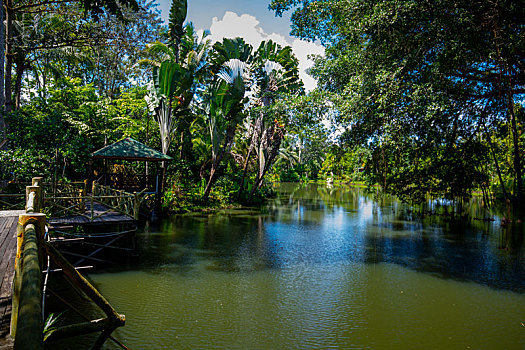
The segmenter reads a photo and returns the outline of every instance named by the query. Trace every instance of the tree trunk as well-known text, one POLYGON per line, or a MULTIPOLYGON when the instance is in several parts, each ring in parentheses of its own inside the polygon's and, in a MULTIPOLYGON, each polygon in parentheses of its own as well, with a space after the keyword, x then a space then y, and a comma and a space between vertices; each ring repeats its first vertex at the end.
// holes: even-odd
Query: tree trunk
POLYGON ((206 199, 208 198, 212 187, 215 181, 215 175, 218 168, 227 151, 231 148, 235 134, 236 124, 234 125, 230 125, 227 130, 226 135, 223 146, 221 150, 213 162, 211 170, 209 179, 202 198, 206 199))
POLYGON ((161 168, 161 172, 160 191, 161 196, 164 192, 166 181, 167 167, 167 163, 166 161, 162 161, 161 168))
POLYGON ((180 153, 179 157, 182 161, 183 160, 184 152, 184 131, 182 131, 181 134, 180 143, 181 141, 180 149, 180 153))
POLYGON ((259 152, 259 157, 260 161, 258 174, 250 195, 250 199, 254 197, 255 191, 261 187, 263 182, 264 177, 279 154, 279 150, 285 131, 276 122, 265 131, 264 131, 259 152))
POLYGON ((19 110, 20 108, 21 100, 21 96, 22 80, 25 69, 25 56, 21 54, 19 54, 18 56, 17 54, 16 65, 16 73, 15 94, 15 110, 19 110))
POLYGON ((500 182, 502 191, 505 199, 508 199, 508 194, 506 190, 505 184, 504 184, 501 172, 497 158, 495 152, 494 146, 491 139, 491 135, 489 135, 486 125, 484 125, 485 131, 486 134, 489 142, 489 146, 493 157, 496 169, 497 174, 500 182))
POLYGON ((6 59, 5 74, 5 112, 9 114, 12 110, 12 96, 11 79, 12 75, 13 55, 13 28, 14 12, 12 8, 13 6, 13 0, 6 0, 6 52, 5 52, 7 60, 6 59))
POLYGON ((247 174, 247 170, 249 162, 250 157, 253 150, 253 149, 250 144, 250 147, 248 151, 243 169, 243 173, 240 181, 239 188, 237 195, 237 199, 239 199, 240 198, 243 191, 245 178, 247 174))
POLYGON ((5 102, 4 79, 5 52, 5 27, 3 23, 4 17, 4 1, 0 0, 0 22, 1 20, 0 29, 0 141, 6 138, 6 130, 7 126, 5 120, 3 111, 4 111, 5 102))
POLYGON ((208 198, 211 191, 212 186, 215 180, 215 174, 218 167, 218 161, 214 161, 212 164, 212 167, 210 171, 210 175, 204 192, 203 196, 206 200, 208 198))
POLYGON ((516 116, 514 110, 513 92, 509 91, 507 97, 508 95, 508 111, 511 121, 514 149, 514 167, 516 176, 517 190, 517 198, 520 205, 522 204, 522 196, 523 192, 522 185, 522 174, 519 141, 519 137, 517 127, 516 116))
POLYGON ((255 124, 249 149, 246 158, 243 170, 243 174, 241 178, 240 184, 237 196, 237 198, 240 198, 243 191, 245 179, 247 173, 247 169, 249 164, 249 160, 254 148, 255 148, 258 143, 262 128, 264 114, 261 112, 258 117, 255 124))

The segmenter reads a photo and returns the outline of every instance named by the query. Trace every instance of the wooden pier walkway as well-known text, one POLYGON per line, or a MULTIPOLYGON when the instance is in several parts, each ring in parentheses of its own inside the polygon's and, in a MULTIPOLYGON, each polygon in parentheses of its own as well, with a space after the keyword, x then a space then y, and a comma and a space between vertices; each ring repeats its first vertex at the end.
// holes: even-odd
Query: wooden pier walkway
POLYGON ((17 225, 19 215, 26 212, 18 210, 19 211, 0 211, 0 298, 0 349, 9 348, 13 345, 8 337, 10 330, 11 311, 12 301, 12 285, 14 274, 14 266, 17 244, 17 225))
MULTIPOLYGON (((42 184, 42 177, 34 177, 31 186, 26 186, 25 197, 25 210, 0 211, 0 350, 16 348, 23 349, 44 349, 44 345, 58 340, 83 334, 100 333, 93 346, 94 349, 100 349, 107 339, 111 339, 124 348, 118 341, 111 337, 111 332, 125 324, 125 316, 118 313, 109 303, 46 238, 47 224, 61 225, 104 224, 134 224, 138 217, 142 193, 132 194, 93 184, 94 192, 86 197, 85 190, 77 191, 73 188, 66 188, 70 193, 63 190, 52 197, 47 197, 42 184), (51 265, 58 268, 74 287, 100 308, 106 317, 94 321, 86 317, 86 321, 58 327, 44 339, 42 316, 44 311, 44 302, 47 283, 42 284, 44 264, 47 260, 47 271, 51 265), (47 222, 44 208, 48 215, 55 216, 56 222, 47 222)), ((82 259, 88 259, 124 235, 120 235, 82 259)))
POLYGON ((53 227, 64 225, 100 224, 108 224, 119 223, 126 224, 135 222, 134 218, 128 215, 122 213, 116 210, 114 210, 101 203, 93 202, 93 212, 91 209, 91 202, 87 200, 85 212, 80 215, 72 215, 49 219, 48 223, 53 227), (89 220, 91 216, 93 219, 89 220))

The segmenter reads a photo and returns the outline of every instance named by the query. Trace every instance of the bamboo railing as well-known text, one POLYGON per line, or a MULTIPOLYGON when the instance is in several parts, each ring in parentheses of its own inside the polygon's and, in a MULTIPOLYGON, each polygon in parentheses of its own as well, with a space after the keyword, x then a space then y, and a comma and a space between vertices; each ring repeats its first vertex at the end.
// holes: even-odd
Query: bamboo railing
POLYGON ((42 274, 45 262, 51 262, 63 271, 66 277, 105 313, 105 318, 56 328, 46 338, 45 342, 96 332, 101 332, 92 349, 99 349, 110 336, 116 328, 125 325, 125 317, 117 313, 105 298, 45 239, 46 233, 45 227, 46 221, 46 214, 40 213, 43 201, 42 188, 38 185, 42 178, 33 178, 33 186, 26 187, 26 213, 19 216, 17 234, 17 251, 15 261, 15 274, 13 282, 13 292, 11 322, 11 335, 14 339, 14 349, 44 349, 43 320, 43 301, 42 274))
POLYGON ((93 182, 92 189, 92 198, 97 198, 99 202, 103 204, 109 208, 134 218, 138 219, 138 216, 141 202, 141 198, 144 191, 137 193, 130 193, 120 190, 114 189, 108 186, 101 185, 97 182, 93 182))
POLYGON ((85 187, 81 189, 77 187, 66 188, 62 188, 53 196, 45 195, 45 210, 51 217, 55 218, 69 216, 81 216, 85 218, 89 221, 93 221, 111 211, 115 211, 133 218, 138 219, 140 207, 144 200, 144 191, 137 193, 130 193, 116 189, 93 182, 91 194, 87 194, 85 187), (96 203, 103 204, 108 210, 99 213, 95 209, 96 203))
MULTIPOLYGON (((88 193, 87 185, 87 181, 82 182, 60 183, 55 185, 47 183, 43 183, 41 178, 39 178, 39 185, 41 193, 39 197, 40 203, 40 207, 50 218, 59 218, 71 216, 81 216, 92 222, 111 211, 115 211, 138 220, 140 212, 140 207, 145 203, 152 207, 156 195, 145 191, 131 193, 121 190, 115 189, 109 186, 102 185, 95 181, 92 184, 91 193, 88 193), (107 211, 102 212, 94 210, 96 202, 108 207, 107 211)), ((6 194, 0 193, 0 208, 6 210, 23 209, 26 203, 28 194, 6 194)))
MULTIPOLYGON (((68 199, 76 198, 86 194, 85 186, 86 182, 73 182, 45 183, 40 180, 39 184, 43 192, 47 198, 60 197, 68 197, 68 199)), ((26 203, 26 194, 19 191, 20 193, 0 193, 0 210, 23 210, 26 203)), ((32 186, 31 182, 21 182, 16 184, 16 186, 32 186)))
POLYGON ((22 193, 0 193, 0 209, 5 210, 19 210, 23 209, 26 202, 25 199, 25 195, 22 193))

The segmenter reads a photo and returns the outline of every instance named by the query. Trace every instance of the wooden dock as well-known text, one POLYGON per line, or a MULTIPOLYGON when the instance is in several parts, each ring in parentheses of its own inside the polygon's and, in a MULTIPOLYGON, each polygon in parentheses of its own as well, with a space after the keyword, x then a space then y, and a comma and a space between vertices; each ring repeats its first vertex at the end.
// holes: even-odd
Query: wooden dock
MULTIPOLYGON (((117 313, 107 301, 46 238, 46 214, 57 215, 54 224, 58 225, 107 224, 120 224, 135 223, 141 203, 140 194, 131 194, 101 186, 92 186, 100 192, 96 195, 86 196, 83 190, 79 195, 71 189, 71 193, 61 192, 53 197, 47 197, 41 185, 42 177, 34 177, 31 186, 26 186, 26 196, 25 210, 0 211, 0 350, 16 348, 21 349, 43 349, 45 344, 81 334, 100 333, 92 348, 100 349, 108 338, 122 345, 110 335, 115 329, 125 324, 125 317, 117 313), (74 287, 97 305, 107 317, 93 320, 86 316, 86 322, 60 326, 44 340, 42 316, 44 311, 45 287, 41 289, 43 278, 42 273, 45 261, 59 269, 74 287)), ((83 257, 81 261, 91 258, 104 248, 120 248, 109 245, 123 236, 125 232, 118 231, 109 243, 102 245, 90 242, 98 249, 83 257)))
POLYGON ((11 347, 12 343, 9 337, 10 327, 12 296, 12 285, 14 274, 14 265, 16 252, 17 238, 16 234, 18 219, 19 215, 25 213, 25 211, 0 211, 0 254, 1 258, 0 263, 0 349, 7 349, 11 347))
POLYGON ((109 208, 105 205, 97 202, 93 202, 93 210, 91 210, 91 203, 87 201, 84 215, 73 215, 49 219, 48 222, 50 226, 55 227, 65 225, 101 224, 130 224, 136 221, 130 216, 109 208), (94 217, 91 221, 90 217, 94 217))

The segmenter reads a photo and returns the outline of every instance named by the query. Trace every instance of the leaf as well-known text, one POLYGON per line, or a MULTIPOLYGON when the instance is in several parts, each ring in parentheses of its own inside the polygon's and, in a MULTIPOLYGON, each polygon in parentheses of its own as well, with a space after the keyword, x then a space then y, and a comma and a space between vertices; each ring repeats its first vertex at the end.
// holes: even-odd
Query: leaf
POLYGON ((173 43, 178 45, 180 42, 183 35, 183 25, 187 15, 187 0, 172 0, 169 17, 169 25, 168 23, 170 38, 173 43))

